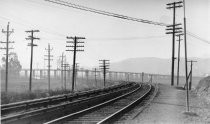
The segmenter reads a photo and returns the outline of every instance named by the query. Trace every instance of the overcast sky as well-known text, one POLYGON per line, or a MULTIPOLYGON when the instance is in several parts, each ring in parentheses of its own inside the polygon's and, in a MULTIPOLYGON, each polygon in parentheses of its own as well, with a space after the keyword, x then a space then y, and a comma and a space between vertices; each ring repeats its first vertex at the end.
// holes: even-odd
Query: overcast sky
MULTIPOLYGON (((30 42, 24 39, 30 34, 25 33, 26 30, 38 29, 40 32, 34 35, 42 39, 33 41, 39 46, 34 48, 34 68, 43 68, 44 64, 44 54, 46 54, 45 47, 46 49, 49 42, 53 48, 52 54, 54 55, 53 66, 55 69, 57 60, 63 51, 67 56, 67 60, 71 65, 73 52, 65 52, 66 48, 66 36, 81 36, 85 37, 84 52, 78 53, 77 62, 82 66, 98 66, 98 59, 108 59, 112 62, 120 61, 127 58, 148 57, 171 58, 172 36, 165 34, 165 27, 135 22, 97 14, 58 5, 41 0, 0 0, 0 29, 6 30, 7 22, 10 21, 10 27, 15 30, 10 36, 10 40, 15 42, 13 45, 15 49, 11 52, 17 52, 19 59, 24 68, 29 68, 30 58, 30 48, 26 45, 30 42)), ((175 1, 173 0, 65 0, 73 3, 106 11, 143 19, 170 24, 172 23, 172 10, 166 9, 166 4, 175 1)), ((206 40, 210 41, 210 0, 186 0, 187 30, 192 33, 206 40)), ((188 56, 204 58, 210 57, 210 45, 187 35, 188 41, 188 56)), ((176 15, 177 21, 179 23, 183 21, 183 8, 179 8, 176 15)), ((5 41, 5 34, 0 33, 0 41, 5 41)), ((181 55, 183 58, 183 44, 181 44, 181 55)), ((1 59, 5 51, 1 50, 0 55, 1 59)), ((0 46, 5 47, 2 43, 0 46)))

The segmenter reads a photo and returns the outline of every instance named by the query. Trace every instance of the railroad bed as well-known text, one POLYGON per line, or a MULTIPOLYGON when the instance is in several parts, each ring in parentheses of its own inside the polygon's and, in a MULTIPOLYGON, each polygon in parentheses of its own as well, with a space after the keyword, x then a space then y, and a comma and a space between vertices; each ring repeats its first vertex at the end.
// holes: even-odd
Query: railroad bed
POLYGON ((139 85, 132 90, 119 96, 109 100, 82 110, 74 113, 55 119, 45 123, 46 124, 67 124, 74 123, 79 124, 83 123, 87 124, 89 123, 93 124, 95 123, 99 124, 106 123, 113 123, 113 121, 117 120, 120 116, 124 114, 137 104, 143 100, 152 90, 152 86, 148 84, 141 84, 143 85, 139 85))
POLYGON ((67 114, 71 113, 87 108, 88 106, 92 106, 108 100, 119 96, 132 90, 136 87, 139 86, 135 83, 122 83, 122 84, 109 87, 104 89, 100 89, 83 92, 73 94, 69 94, 52 97, 42 99, 26 101, 22 102, 14 103, 6 105, 2 105, 1 108, 2 115, 1 120, 2 123, 21 123, 19 124, 28 123, 42 123, 53 119, 57 117, 63 116, 67 114))

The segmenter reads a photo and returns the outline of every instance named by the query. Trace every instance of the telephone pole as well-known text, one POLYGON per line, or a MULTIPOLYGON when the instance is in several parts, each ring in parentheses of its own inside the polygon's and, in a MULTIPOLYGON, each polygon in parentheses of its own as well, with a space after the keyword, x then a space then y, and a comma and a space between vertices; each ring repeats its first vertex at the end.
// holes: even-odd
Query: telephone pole
POLYGON ((28 43, 28 46, 31 46, 31 54, 30 67, 30 71, 29 86, 29 90, 31 93, 32 87, 32 72, 33 58, 33 47, 38 45, 34 44, 34 40, 40 40, 40 38, 38 38, 34 37, 34 33, 37 32, 39 32, 39 30, 30 30, 28 31, 24 31, 27 33, 31 33, 30 37, 29 35, 27 39, 26 37, 26 40, 31 40, 31 43, 28 43))
POLYGON ((81 41, 77 41, 81 39, 86 39, 83 37, 76 37, 78 36, 72 37, 67 37, 69 36, 65 37, 68 39, 72 39, 74 41, 66 41, 66 43, 72 43, 73 45, 68 46, 67 44, 66 47, 70 47, 74 49, 72 50, 73 49, 69 50, 65 50, 68 51, 73 51, 73 66, 72 81, 72 92, 74 92, 75 78, 75 70, 76 56, 76 52, 80 51, 84 51, 85 50, 78 49, 76 48, 81 48, 85 46, 83 45, 77 45, 85 42, 81 41))
POLYGON ((79 67, 79 63, 75 63, 75 75, 74 79, 75 77, 75 83, 74 85, 77 89, 76 84, 78 83, 76 83, 78 71, 79 67))
POLYGON ((94 71, 95 83, 97 87, 97 68, 93 68, 94 71))
POLYGON ((129 83, 130 79, 130 73, 126 73, 127 77, 127 80, 129 83))
POLYGON ((62 56, 60 56, 61 58, 61 78, 62 90, 64 85, 62 84, 64 84, 63 81, 63 69, 64 59, 65 55, 64 57, 64 52, 62 52, 62 56))
POLYGON ((8 61, 9 57, 9 49, 14 49, 10 47, 9 46, 10 43, 14 43, 14 41, 9 41, 9 38, 10 34, 14 32, 13 28, 10 32, 9 25, 10 24, 8 21, 7 29, 5 32, 2 28, 2 33, 6 33, 6 42, 4 42, 0 41, 0 43, 6 43, 6 47, 2 48, 0 48, 1 49, 5 49, 6 51, 6 59, 5 66, 6 64, 5 73, 5 92, 9 91, 8 90, 8 63, 9 59, 8 61))
POLYGON ((154 78, 152 78, 153 76, 151 73, 149 82, 152 83, 152 79, 154 78))
POLYGON ((110 63, 109 60, 104 60, 106 59, 102 60, 99 60, 99 62, 103 62, 98 64, 100 64, 99 68, 100 67, 101 70, 102 68, 104 80, 104 88, 106 85, 105 86, 106 80, 106 73, 109 68, 110 63))
POLYGON ((48 61, 48 90, 50 93, 50 75, 51 67, 50 69, 51 65, 50 62, 53 60, 53 58, 52 60, 53 55, 51 55, 51 51, 54 49, 50 47, 50 44, 48 44, 48 48, 46 49, 45 47, 45 51, 46 50, 48 54, 44 56, 48 58, 46 59, 44 59, 48 61))
POLYGON ((173 32, 168 32, 165 34, 172 34, 172 68, 171 72, 172 70, 171 75, 171 84, 173 87, 174 83, 174 64, 175 48, 175 35, 176 33, 180 33, 182 31, 177 31, 182 28, 178 27, 175 27, 180 25, 182 24, 174 24, 176 23, 175 20, 176 8, 178 8, 182 7, 181 3, 183 2, 181 1, 178 2, 176 2, 165 4, 167 5, 167 9, 173 9, 173 25, 168 25, 166 30, 169 30, 173 32))
POLYGON ((142 75, 142 83, 144 83, 144 73, 143 71, 141 77, 142 75))
POLYGON ((184 22, 184 39, 185 53, 185 69, 186 83, 187 91, 186 89, 186 94, 187 98, 186 96, 186 102, 187 112, 191 111, 190 110, 189 103, 189 96, 188 81, 188 71, 187 58, 188 60, 187 55, 187 43, 186 28, 186 15, 185 8, 186 10, 185 0, 183 0, 183 6, 184 20, 183 18, 184 22))
POLYGON ((64 71, 64 89, 66 92, 66 71, 68 71, 68 69, 66 69, 70 66, 69 65, 66 60, 66 58, 65 56, 65 60, 64 60, 62 65, 60 66, 64 69, 61 71, 64 71))
POLYGON ((178 38, 178 56, 177 63, 178 61, 177 72, 177 86, 179 86, 179 71, 180 57, 180 41, 184 39, 181 39, 181 36, 185 34, 179 34, 175 36, 179 37, 178 38))
POLYGON ((193 63, 198 61, 189 60, 191 61, 187 61, 191 63, 191 67, 189 75, 190 77, 188 77, 188 80, 190 78, 189 85, 189 90, 191 90, 192 84, 192 75, 193 63))
POLYGON ((177 26, 179 26, 182 24, 176 24, 174 25, 168 25, 166 30, 169 31, 165 33, 168 34, 172 34, 173 38, 172 36, 172 58, 171 62, 172 60, 171 73, 171 86, 175 85, 174 84, 174 68, 175 54, 175 34, 183 32, 179 30, 183 28, 177 26))

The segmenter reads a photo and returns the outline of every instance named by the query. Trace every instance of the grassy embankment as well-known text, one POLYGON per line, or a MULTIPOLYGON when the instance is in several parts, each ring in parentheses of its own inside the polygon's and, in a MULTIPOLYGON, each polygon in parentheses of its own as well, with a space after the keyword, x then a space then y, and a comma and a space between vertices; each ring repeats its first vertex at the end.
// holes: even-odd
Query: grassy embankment
MULTIPOLYGON (((33 80, 32 88, 32 92, 29 92, 28 89, 28 81, 22 79, 13 81, 15 80, 9 82, 8 89, 9 92, 7 93, 4 92, 4 85, 5 84, 1 83, 1 104, 7 104, 9 103, 21 101, 34 99, 47 97, 57 95, 71 93, 71 84, 69 81, 69 79, 66 83, 66 91, 63 86, 63 89, 60 80, 53 79, 55 80, 51 80, 51 89, 49 93, 48 90, 48 85, 47 80, 33 80)), ((97 88, 101 88, 103 87, 102 83, 103 85, 102 81, 97 81, 97 85, 95 81, 95 80, 90 79, 88 80, 77 79, 75 90, 77 92, 84 91, 97 88)), ((109 85, 112 85, 114 83, 109 83, 109 85)))

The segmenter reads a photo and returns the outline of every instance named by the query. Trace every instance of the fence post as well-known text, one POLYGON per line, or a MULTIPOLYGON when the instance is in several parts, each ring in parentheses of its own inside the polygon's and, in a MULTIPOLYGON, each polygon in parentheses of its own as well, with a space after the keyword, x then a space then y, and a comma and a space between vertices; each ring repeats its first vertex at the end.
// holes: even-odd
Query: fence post
POLYGON ((25 70, 25 78, 27 78, 28 77, 27 72, 27 70, 25 70))
POLYGON ((57 70, 54 70, 54 77, 56 80, 57 76, 57 70))
POLYGON ((40 79, 42 79, 43 75, 43 73, 41 69, 40 70, 40 79))
POLYGON ((35 75, 35 70, 33 70, 33 75, 34 79, 35 77, 36 73, 35 75))
POLYGON ((144 83, 144 72, 142 72, 142 83, 144 83))
POLYGON ((86 78, 86 82, 88 82, 89 76, 89 70, 86 70, 85 72, 86 78))

